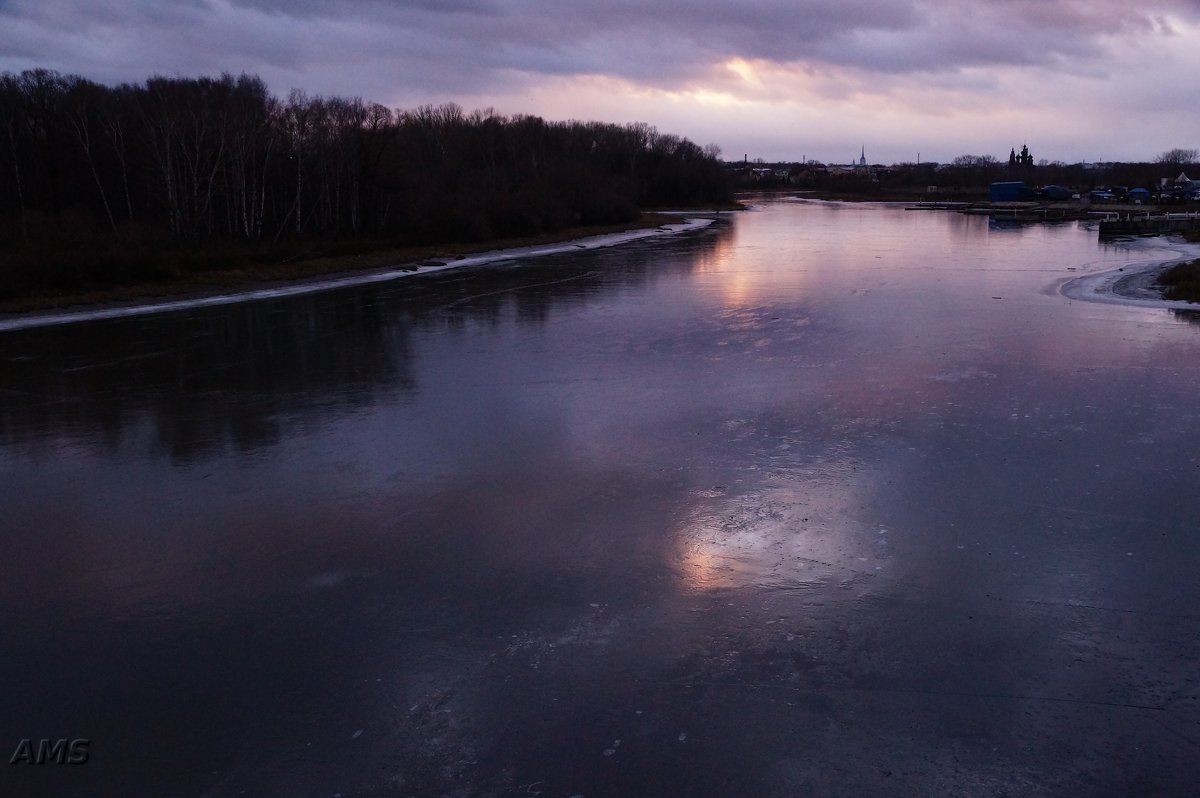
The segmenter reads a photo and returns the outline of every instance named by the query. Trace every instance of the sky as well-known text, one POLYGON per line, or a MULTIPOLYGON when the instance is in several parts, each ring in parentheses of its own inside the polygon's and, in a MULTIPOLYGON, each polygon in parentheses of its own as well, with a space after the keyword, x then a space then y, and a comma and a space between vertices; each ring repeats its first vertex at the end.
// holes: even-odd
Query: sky
POLYGON ((533 114, 556 120, 641 121, 701 144, 717 144, 726 159, 850 163, 864 147, 871 163, 949 161, 962 154, 1006 156, 1027 142, 1036 161, 1146 161, 1171 148, 1200 148, 1200 0, 767 0, 737 4, 712 0, 215 0, 0 0, 0 71, 46 68, 110 84, 142 81, 153 75, 257 74, 281 97, 298 88, 311 94, 359 97, 399 109, 454 101, 468 110, 491 108, 502 114, 533 114))

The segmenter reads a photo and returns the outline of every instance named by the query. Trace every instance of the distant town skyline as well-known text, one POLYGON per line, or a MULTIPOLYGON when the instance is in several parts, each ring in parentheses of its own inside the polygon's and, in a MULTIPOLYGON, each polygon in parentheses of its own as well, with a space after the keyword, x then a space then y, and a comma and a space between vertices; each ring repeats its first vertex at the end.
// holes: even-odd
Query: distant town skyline
POLYGON ((701 0, 585 4, 568 0, 324 0, 0 0, 0 71, 42 67, 107 83, 138 82, 154 74, 194 76, 224 72, 258 74, 274 91, 357 96, 401 109, 455 101, 468 110, 490 107, 501 113, 614 122, 642 121, 702 144, 718 144, 726 159, 855 161, 864 143, 870 162, 947 161, 964 154, 1006 157, 1011 147, 1028 141, 1037 158, 1063 162, 1146 161, 1169 149, 1200 147, 1200 25, 1200 4, 1192 0, 953 0, 771 0, 744 6, 701 0))

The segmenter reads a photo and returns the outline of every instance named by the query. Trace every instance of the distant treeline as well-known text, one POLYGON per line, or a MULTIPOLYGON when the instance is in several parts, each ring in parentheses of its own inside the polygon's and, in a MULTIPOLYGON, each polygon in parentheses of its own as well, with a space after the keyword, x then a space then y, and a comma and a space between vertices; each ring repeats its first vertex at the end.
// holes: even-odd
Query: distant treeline
POLYGON ((727 202, 730 188, 717 151, 641 123, 549 122, 531 115, 503 116, 489 110, 467 113, 455 104, 395 110, 356 98, 314 97, 295 90, 285 99, 273 96, 257 76, 153 77, 143 83, 106 87, 77 76, 34 70, 0 77, 0 245, 60 261, 71 247, 96 253, 97 246, 207 248, 325 240, 373 240, 399 245, 476 241, 549 232, 572 226, 614 223, 634 219, 642 207, 727 202))
POLYGON ((851 165, 828 165, 815 161, 771 164, 745 162, 729 164, 736 186, 794 187, 822 192, 829 196, 874 197, 920 197, 934 188, 945 197, 986 198, 989 184, 1004 181, 1023 181, 1031 187, 1054 185, 1085 192, 1102 187, 1146 188, 1158 194, 1162 179, 1172 183, 1181 173, 1199 174, 1196 149, 1172 149, 1161 154, 1152 162, 1090 164, 1041 161, 1036 164, 1008 164, 990 155, 962 155, 945 164, 935 162, 878 164, 862 167, 851 165))

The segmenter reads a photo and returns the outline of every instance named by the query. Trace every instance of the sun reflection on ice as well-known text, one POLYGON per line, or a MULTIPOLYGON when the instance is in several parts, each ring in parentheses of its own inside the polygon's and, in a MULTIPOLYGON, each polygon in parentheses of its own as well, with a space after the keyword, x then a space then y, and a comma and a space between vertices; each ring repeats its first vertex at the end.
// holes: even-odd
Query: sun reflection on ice
POLYGON ((697 592, 754 587, 791 590, 812 589, 878 572, 887 551, 881 550, 869 524, 851 512, 861 487, 850 475, 849 469, 834 467, 835 479, 821 478, 807 484, 774 486, 738 495, 726 495, 718 489, 693 491, 693 503, 685 512, 676 533, 678 577, 688 591, 697 592))

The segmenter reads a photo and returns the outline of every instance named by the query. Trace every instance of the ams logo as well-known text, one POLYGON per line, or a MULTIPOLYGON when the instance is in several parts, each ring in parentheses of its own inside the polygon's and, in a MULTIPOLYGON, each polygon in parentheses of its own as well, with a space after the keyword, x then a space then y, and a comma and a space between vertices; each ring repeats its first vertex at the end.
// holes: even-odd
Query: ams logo
POLYGON ((88 739, 59 739, 55 740, 45 739, 34 740, 26 738, 21 740, 10 759, 10 764, 84 764, 90 756, 89 748, 92 742, 88 739))

